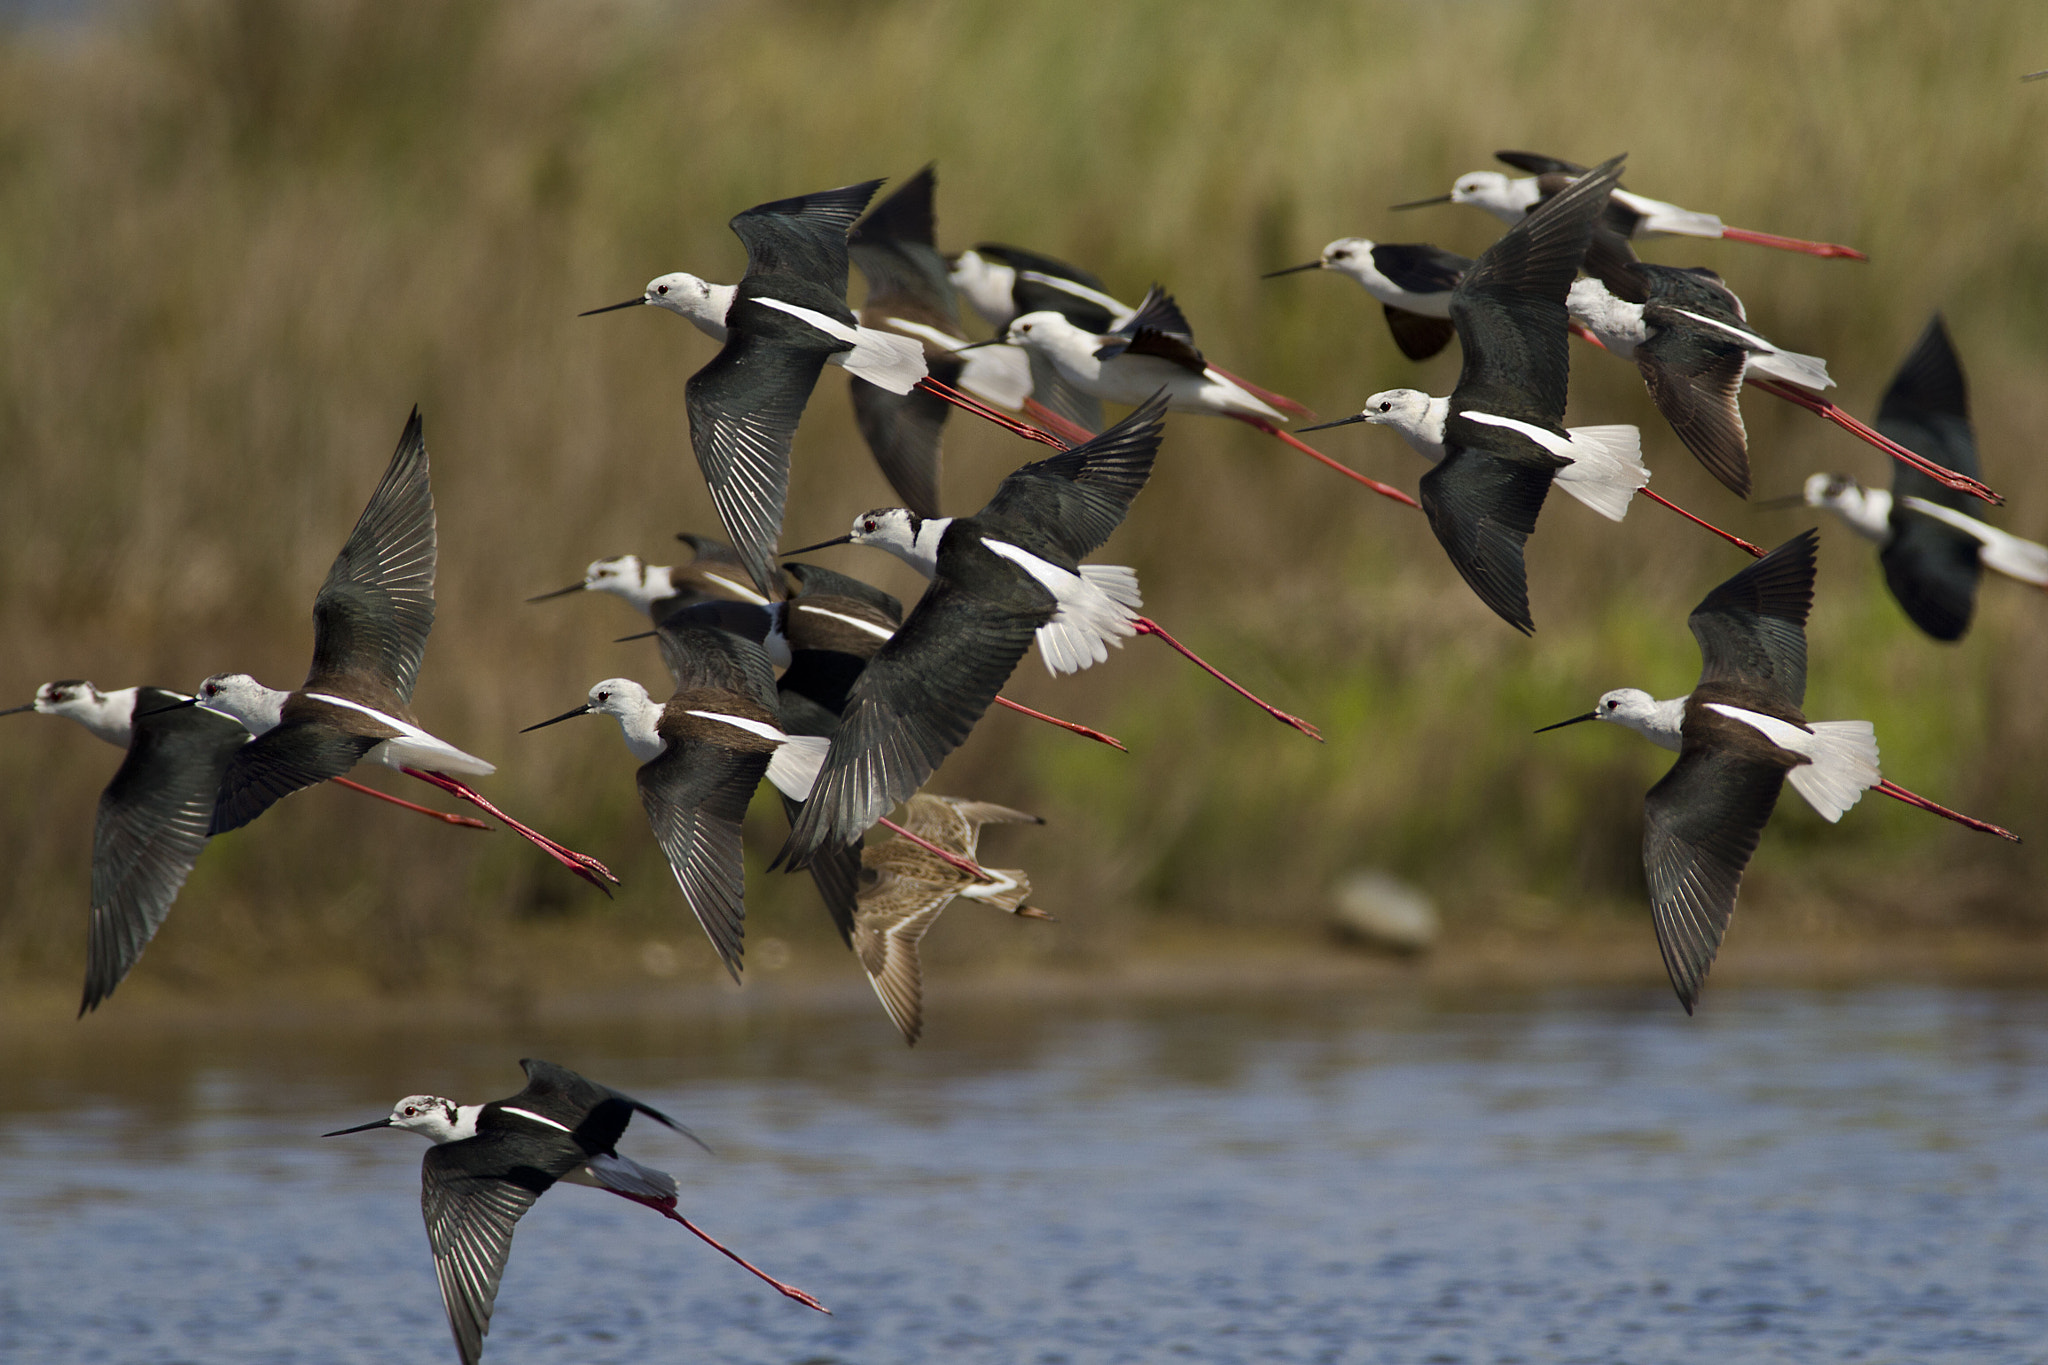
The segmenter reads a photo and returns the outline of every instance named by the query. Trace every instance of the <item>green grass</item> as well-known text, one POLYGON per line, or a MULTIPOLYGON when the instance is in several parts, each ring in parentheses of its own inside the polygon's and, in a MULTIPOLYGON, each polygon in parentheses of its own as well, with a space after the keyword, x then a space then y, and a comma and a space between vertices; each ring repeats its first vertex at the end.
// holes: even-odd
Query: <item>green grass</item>
MULTIPOLYGON (((307 603, 416 401, 426 409, 442 528, 440 616, 416 704, 433 729, 503 764, 493 795, 628 878, 609 907, 507 837, 454 834, 330 791, 305 794, 209 851, 150 963, 201 987, 259 968, 337 960, 383 988, 465 973, 506 925, 585 923, 594 935, 695 937, 636 806, 625 750, 596 723, 516 736, 612 673, 660 676, 652 650, 606 643, 633 619, 611 602, 520 603, 605 553, 666 554, 672 531, 716 526, 688 450, 680 389, 711 347, 654 310, 576 320, 676 267, 731 279, 743 257, 724 220, 758 200, 938 162, 946 241, 1014 240, 1088 263, 1126 297, 1166 282, 1216 360, 1333 414, 1390 385, 1448 388, 1455 362, 1402 362, 1366 296, 1336 277, 1256 278, 1354 232, 1479 251, 1496 225, 1468 209, 1386 213, 1517 145, 1592 161, 1626 149, 1632 186, 1754 227, 1864 246, 1867 267, 1715 243, 1655 243, 1653 259, 1723 269, 1768 335, 1829 358, 1844 404, 1866 415, 1931 308, 1944 308, 1970 368, 1985 466, 2016 532, 2048 535, 2036 435, 2048 421, 2048 197, 2038 163, 2048 124, 2036 6, 2012 0, 1946 10, 1821 0, 1695 8, 1582 3, 1014 4, 243 4, 142 6, 100 26, 0 37, 0 535, 0 702, 55 676, 186 686, 222 668, 295 683, 309 648, 307 603)), ((944 769, 937 786, 1045 812, 1048 832, 1004 836, 999 859, 1025 865, 1076 935, 1130 935, 1146 915, 1301 925, 1339 871, 1381 864, 1432 889, 1456 922, 1634 904, 1639 800, 1662 756, 1610 731, 1530 735, 1624 683, 1677 693, 1697 670, 1684 612, 1740 558, 1648 506, 1617 529, 1558 499, 1530 552, 1538 637, 1524 642, 1477 605, 1420 522, 1241 427, 1178 417, 1156 479, 1106 554, 1139 567, 1159 619, 1329 737, 1321 748, 1284 730, 1142 640, 1090 675, 1053 685, 1027 661, 1018 695, 1124 736, 1128 758, 999 715, 944 769)), ((1869 547, 1827 528, 1809 710, 1873 718, 1896 781, 2037 833, 2048 802, 2047 642, 2038 594, 1992 581, 1968 643, 1942 650, 1916 636, 1884 594, 1869 547)), ((1752 903, 1825 898, 1873 916, 2043 918, 2038 845, 2010 850, 1875 799, 1832 828, 1787 802, 1758 856, 1752 903)), ((76 728, 17 718, 0 746, 0 977, 72 976, 81 953, 89 811, 116 758, 76 728)), ((1575 419, 1640 422, 1660 491, 1769 544, 1808 522, 1740 508, 1687 459, 1624 364, 1584 354, 1574 379, 1575 419)), ((789 534, 816 540, 887 497, 828 374, 798 442, 789 534)), ((1745 402, 1762 495, 1824 467, 1888 477, 1872 451, 1760 395, 1745 402)), ((1031 450, 964 419, 948 431, 948 499, 964 511, 1031 450)), ((802 882, 763 874, 749 888, 758 924, 811 943, 825 933, 802 882)), ((1411 488, 1421 465, 1388 434, 1357 427, 1326 437, 1331 453, 1411 488)), ((910 595, 904 570, 847 559, 910 595)))

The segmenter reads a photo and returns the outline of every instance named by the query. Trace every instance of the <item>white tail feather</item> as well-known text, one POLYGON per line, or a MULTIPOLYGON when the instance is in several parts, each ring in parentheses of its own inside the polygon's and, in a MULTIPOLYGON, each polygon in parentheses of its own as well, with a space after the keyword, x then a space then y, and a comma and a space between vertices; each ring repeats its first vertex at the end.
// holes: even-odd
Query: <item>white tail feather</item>
POLYGON ((1774 349, 1769 351, 1752 353, 1748 360, 1748 368, 1756 373, 1815 390, 1822 390, 1835 385, 1827 371, 1825 359, 1818 357, 1774 349))
POLYGON ((656 1199, 673 1199, 678 1194, 678 1184, 670 1174, 641 1165, 623 1156, 599 1154, 591 1158, 582 1169, 568 1178, 571 1183, 588 1183, 613 1192, 656 1199), (586 1175, 589 1180, 576 1179, 586 1175))
POLYGON ((850 373, 893 393, 908 395, 928 373, 922 343, 909 337, 861 326, 853 350, 833 355, 831 359, 850 373))
POLYGON ((1709 708, 1754 727, 1779 748, 1807 757, 1810 762, 1792 768, 1786 776, 1792 785, 1827 821, 1835 822, 1859 801, 1863 791, 1880 783, 1879 752, 1870 721, 1809 722, 1808 730, 1786 721, 1727 704, 1708 703, 1709 708))
POLYGON ((811 736, 790 736, 774 750, 767 771, 768 780, 781 792, 793 800, 807 800, 830 747, 830 739, 811 736))
POLYGON ((1632 425, 1604 425, 1569 429, 1571 465, 1556 472, 1555 483, 1597 513, 1617 522, 1623 520, 1637 490, 1647 484, 1650 474, 1641 461, 1640 430, 1632 425))
POLYGON ((973 395, 995 405, 1009 409, 1021 409, 1033 390, 1028 354, 1020 348, 1006 345, 981 347, 965 354, 959 386, 973 395))
POLYGON ((2005 575, 2036 586, 2048 587, 2048 547, 2019 538, 1967 515, 1917 497, 1909 496, 1903 499, 1903 505, 1973 537, 1980 542, 1980 559, 1985 566, 2005 575))

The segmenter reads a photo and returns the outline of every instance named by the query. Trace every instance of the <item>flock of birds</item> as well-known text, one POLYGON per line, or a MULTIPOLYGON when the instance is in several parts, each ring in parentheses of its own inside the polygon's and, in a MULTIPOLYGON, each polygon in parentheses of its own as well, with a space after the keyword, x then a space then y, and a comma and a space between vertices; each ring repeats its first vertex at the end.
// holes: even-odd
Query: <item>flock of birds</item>
MULTIPOLYGON (((1938 316, 1908 356, 1871 427, 1826 400, 1826 363, 1764 339, 1716 273, 1642 263, 1630 243, 1657 234, 1721 237, 1846 258, 1852 249, 1752 232, 1620 188, 1621 156, 1592 168, 1520 152, 1500 155, 1524 177, 1474 172, 1439 199, 1487 208, 1510 226, 1476 261, 1429 245, 1343 238, 1279 276, 1320 269, 1350 276, 1379 301, 1399 349, 1419 361, 1458 341, 1463 367, 1449 395, 1387 389, 1342 422, 1389 426, 1431 462, 1414 496, 1352 470, 1282 428, 1307 409, 1208 362, 1172 297, 1156 285, 1130 307, 1084 270, 1029 250, 986 243, 948 257, 937 248, 929 166, 869 211, 879 180, 762 204, 731 219, 748 261, 735 286, 672 272, 604 312, 649 304, 681 315, 721 346, 685 387, 691 441, 725 536, 683 535, 687 564, 604 558, 559 592, 616 594, 647 615, 670 679, 666 696, 623 676, 597 682, 580 704, 530 730, 591 714, 620 723, 649 822, 691 910, 736 981, 744 952, 743 815, 763 778, 778 791, 791 827, 777 864, 804 869, 907 1043, 923 1030, 919 941, 955 897, 1039 919, 1026 873, 980 865, 982 827, 1042 822, 1018 810, 920 789, 997 703, 1120 749, 1112 736, 1011 702, 1000 691, 1033 643, 1054 676, 1092 667, 1134 636, 1156 636, 1277 719, 1319 741, 1315 726, 1252 696, 1145 616, 1134 571, 1086 561, 1116 530, 1152 474, 1168 412, 1228 417, 1270 434, 1426 517, 1455 569, 1489 609, 1531 633, 1524 551, 1552 485, 1616 522, 1640 495, 1754 555, 1689 615, 1705 664, 1692 693, 1668 700, 1623 687, 1572 721, 1618 722, 1679 756, 1646 798, 1644 858, 1657 937, 1679 1001, 1691 1013, 1730 919, 1740 879, 1785 783, 1832 822, 1873 789, 2007 840, 2010 834, 1885 781, 1868 721, 1810 721, 1802 712, 1818 535, 1808 529, 1769 553, 1650 492, 1635 425, 1564 426, 1573 335, 1636 363, 1655 406, 1699 461, 1740 498, 1753 483, 1739 399, 1745 384, 1796 403, 1853 432, 1897 460, 1891 492, 1816 473, 1800 497, 1878 543, 1886 581, 1914 623, 1941 641, 1965 633, 1983 568, 2048 587, 2048 552, 1970 515, 1996 495, 1979 480, 1961 366, 1938 316), (779 552, 793 435, 827 362, 848 371, 858 426, 902 505, 860 513, 846 534, 789 555, 854 544, 890 552, 931 581, 912 607, 847 573, 779 552), (942 514, 940 438, 956 406, 1051 449, 1009 475, 976 514, 942 514), (859 314, 845 299, 853 266, 869 287, 859 314), (995 332, 970 341, 960 300, 995 332)), ((423 424, 417 411, 315 599, 313 664, 295 691, 220 672, 191 693, 52 681, 18 710, 71 717, 127 755, 98 803, 83 1014, 101 1005, 136 965, 210 836, 243 826, 290 793, 330 780, 454 824, 483 823, 368 789, 345 776, 364 761, 395 768, 481 808, 599 890, 617 880, 602 863, 510 818, 471 785, 494 767, 431 734, 409 708, 435 610, 436 526, 423 424)), ((527 1060, 524 1091, 482 1106, 415 1094, 373 1124, 427 1136, 422 1202, 447 1314, 464 1362, 478 1360, 516 1220, 555 1181, 592 1184, 679 1220, 676 1181, 615 1150, 633 1113, 679 1127, 650 1107, 549 1063, 527 1060)), ((740 1261, 781 1292, 818 1309, 818 1301, 740 1261)))

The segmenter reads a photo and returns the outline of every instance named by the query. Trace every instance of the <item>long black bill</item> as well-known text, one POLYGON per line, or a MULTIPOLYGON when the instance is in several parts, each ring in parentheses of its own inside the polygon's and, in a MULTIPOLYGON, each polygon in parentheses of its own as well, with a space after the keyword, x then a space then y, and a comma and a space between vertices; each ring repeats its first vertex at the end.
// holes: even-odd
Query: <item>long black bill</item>
POLYGON ((1262 274, 1260 278, 1269 279, 1306 271, 1321 269, 1324 264, 1319 258, 1315 261, 1262 274))
POLYGON ((824 548, 851 543, 853 536, 849 533, 823 542, 782 553, 779 557, 786 559, 790 557, 815 551, 824 548))
POLYGON ((643 295, 615 304, 579 313, 577 317, 590 316, 644 304, 649 301, 643 295))
POLYGON ((588 584, 580 581, 566 587, 525 599, 529 603, 548 600, 585 590, 588 584))
POLYGON ((1393 210, 1404 210, 1452 202, 1453 198, 1451 194, 1447 193, 1442 195, 1398 204, 1389 207, 1393 210))
POLYGON ((1365 414, 1361 413, 1330 422, 1297 429, 1299 433, 1303 433, 1328 429, 1362 422, 1366 420, 1365 414))
POLYGON ((1004 337, 998 336, 981 341, 971 343, 954 348, 953 354, 958 354, 967 350, 978 349, 999 344, 1005 344, 1004 337))
POLYGON ((11 708, 0 710, 0 715, 13 714, 32 711, 36 708, 33 702, 28 704, 11 708))
POLYGON ((1596 711, 1577 716, 1548 726, 1542 727, 1532 733, 1538 734, 1576 724, 1599 719, 1599 713, 1596 711))
POLYGON ((591 712, 591 707, 587 703, 560 715, 521 730, 520 733, 526 733, 562 722, 591 712))
POLYGON ((659 634, 659 630, 650 630, 622 637, 616 637, 613 643, 623 643, 648 638, 652 638, 659 634))
POLYGON ((159 714, 200 705, 199 699, 195 696, 148 710, 136 712, 138 716, 159 714))
POLYGON ((368 1123, 323 1134, 322 1137, 330 1137, 392 1126, 390 1117, 368 1123))
POLYGON ((1806 504, 1804 492, 1775 498, 1755 501, 1750 504, 1753 510, 1781 510, 1806 504))

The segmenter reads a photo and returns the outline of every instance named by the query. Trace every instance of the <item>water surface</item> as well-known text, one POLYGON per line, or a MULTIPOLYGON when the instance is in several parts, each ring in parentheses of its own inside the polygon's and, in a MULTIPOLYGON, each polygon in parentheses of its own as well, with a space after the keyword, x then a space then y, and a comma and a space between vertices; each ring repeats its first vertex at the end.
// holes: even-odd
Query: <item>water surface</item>
POLYGON ((2048 1004, 2021 992, 1899 988, 1849 993, 1729 992, 1688 1021, 1661 993, 1568 993, 1482 1005, 1409 996, 1082 1008, 1059 1002, 945 1009, 916 1053, 897 1046, 878 1012, 402 1032, 324 1027, 225 1037, 203 1029, 8 1058, 0 1117, 0 1359, 27 1361, 453 1361, 416 1202, 420 1140, 382 1131, 323 1141, 317 1133, 377 1117, 415 1089, 476 1102, 518 1089, 517 1057, 542 1055, 629 1091, 691 1123, 718 1151, 712 1158, 643 1120, 621 1148, 684 1179, 684 1211, 769 1270, 816 1293, 836 1310, 829 1320, 776 1296, 663 1219, 594 1190, 553 1190, 521 1224, 485 1357, 490 1362, 687 1360, 872 1365, 1003 1362, 2048 1361, 2048 1004))

